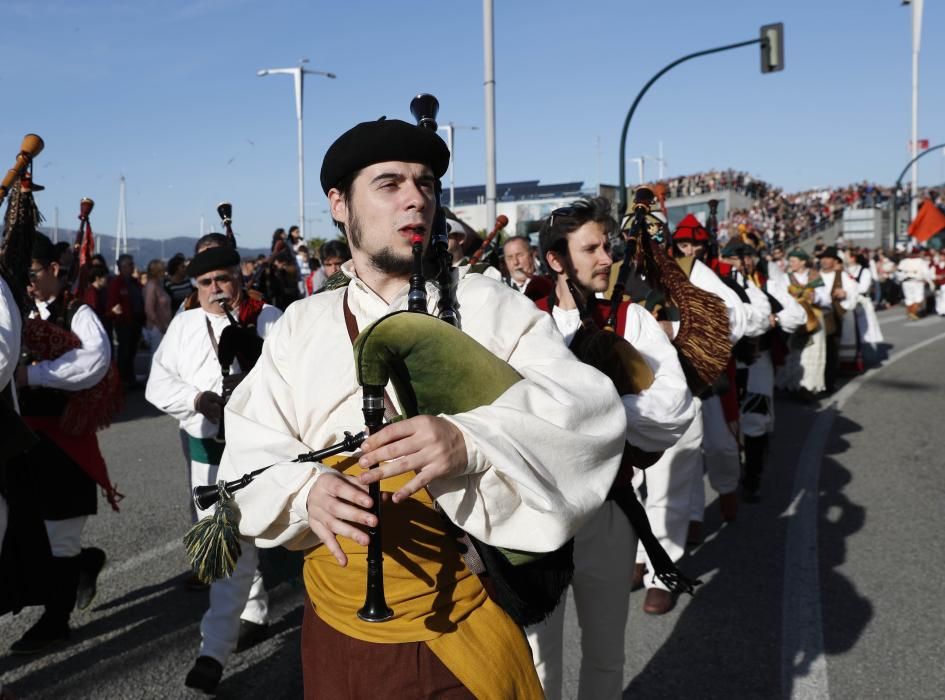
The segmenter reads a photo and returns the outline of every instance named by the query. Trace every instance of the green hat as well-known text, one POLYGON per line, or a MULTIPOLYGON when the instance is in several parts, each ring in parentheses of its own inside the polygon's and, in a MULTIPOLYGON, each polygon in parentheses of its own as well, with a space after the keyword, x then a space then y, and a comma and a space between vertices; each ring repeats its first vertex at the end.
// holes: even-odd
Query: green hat
POLYGON ((806 261, 810 261, 810 255, 802 249, 796 248, 789 252, 787 257, 794 257, 806 261))

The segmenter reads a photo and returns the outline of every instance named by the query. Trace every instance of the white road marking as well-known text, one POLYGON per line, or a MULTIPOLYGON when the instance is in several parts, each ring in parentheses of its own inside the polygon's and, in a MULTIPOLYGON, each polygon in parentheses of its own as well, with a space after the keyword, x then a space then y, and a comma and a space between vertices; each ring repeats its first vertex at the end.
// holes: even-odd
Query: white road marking
POLYGON ((114 577, 140 567, 151 560, 159 558, 184 547, 180 538, 162 545, 140 553, 113 566, 107 565, 100 575, 99 580, 104 582, 114 577))
POLYGON ((791 502, 784 514, 789 517, 785 549, 784 588, 782 626, 782 696, 794 700, 826 700, 830 697, 826 657, 824 652, 817 538, 818 494, 821 463, 834 420, 845 404, 862 386, 879 372, 911 354, 945 338, 944 332, 892 354, 883 366, 874 368, 851 381, 833 396, 831 401, 820 409, 802 448, 793 486, 791 502))

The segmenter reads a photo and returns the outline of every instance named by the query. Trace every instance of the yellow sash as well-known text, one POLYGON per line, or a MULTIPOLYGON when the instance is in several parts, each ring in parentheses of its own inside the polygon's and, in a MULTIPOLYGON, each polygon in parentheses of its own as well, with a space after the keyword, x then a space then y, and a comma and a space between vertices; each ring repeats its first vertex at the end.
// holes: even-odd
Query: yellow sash
MULTIPOLYGON (((478 577, 465 566, 454 537, 443 518, 436 512, 427 490, 422 490, 403 503, 383 503, 381 521, 384 558, 385 598, 395 617, 384 623, 366 623, 355 615, 365 601, 367 548, 345 537, 337 538, 349 564, 342 568, 325 546, 317 546, 307 553, 303 572, 305 585, 317 616, 339 632, 363 641, 377 643, 425 642, 449 670, 478 698, 542 698, 542 693, 523 632, 488 596, 478 577)), ((363 471, 352 456, 328 460, 324 463, 345 474, 356 475, 363 471)), ((415 476, 413 472, 381 481, 381 490, 393 493, 415 476)))

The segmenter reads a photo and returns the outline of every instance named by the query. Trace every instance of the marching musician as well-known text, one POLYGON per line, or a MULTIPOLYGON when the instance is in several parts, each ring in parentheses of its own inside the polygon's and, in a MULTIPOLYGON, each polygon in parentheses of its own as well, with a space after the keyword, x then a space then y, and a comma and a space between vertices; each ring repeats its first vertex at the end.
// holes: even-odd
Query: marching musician
MULTIPOLYGON (((178 420, 187 437, 191 488, 215 483, 224 443, 215 440, 223 408, 223 390, 235 386, 244 377, 239 358, 232 364, 225 388, 218 352, 223 332, 231 323, 223 304, 237 317, 241 326, 251 328, 260 338, 265 337, 282 314, 278 309, 250 298, 242 292, 239 254, 224 238, 222 243, 201 249, 193 258, 188 269, 189 277, 196 280, 198 307, 179 312, 171 322, 164 338, 153 358, 145 395, 150 403, 178 420)), ((214 582, 210 592, 210 605, 201 623, 201 645, 198 658, 186 679, 186 685, 210 692, 215 689, 229 656, 239 645, 246 647, 264 635, 268 619, 268 600, 259 571, 256 549, 250 545, 244 547, 233 576, 214 582)))
POLYGON ((69 620, 73 607, 87 608, 95 594, 97 577, 104 565, 106 556, 100 548, 81 548, 82 533, 88 517, 97 513, 97 485, 101 485, 114 509, 120 496, 111 485, 94 430, 110 420, 112 410, 120 400, 120 387, 114 369, 110 374, 111 342, 94 311, 66 291, 54 246, 47 236, 36 233, 33 243, 29 291, 35 302, 34 321, 26 349, 35 359, 16 369, 16 383, 21 415, 39 439, 36 445, 18 460, 39 471, 44 491, 42 510, 53 558, 43 617, 10 647, 15 654, 34 654, 70 637, 69 620), (99 387, 98 399, 84 404, 80 424, 65 426, 62 420, 77 398, 80 391, 99 387), (76 341, 73 349, 55 356, 54 347, 60 347, 63 336, 76 341))
MULTIPOLYGON (((575 536, 575 572, 572 584, 581 632, 582 658, 578 696, 593 698, 621 698, 623 690, 624 640, 629 608, 629 595, 638 536, 616 501, 610 498, 575 536)), ((538 302, 538 307, 549 312, 566 342, 570 344, 582 324, 580 307, 586 303, 598 327, 603 327, 610 305, 595 296, 608 288, 612 263, 609 240, 617 225, 611 213, 610 200, 601 197, 573 202, 571 206, 555 210, 540 228, 540 246, 555 282, 552 295, 538 302), (572 294, 572 286, 581 298, 576 300, 572 294)), ((639 393, 620 396, 627 415, 626 441, 645 452, 659 452, 675 444, 686 431, 695 416, 693 402, 676 351, 657 322, 640 304, 623 301, 617 317, 617 332, 641 354, 655 377, 651 385, 639 393)), ((546 697, 558 700, 562 692, 564 605, 559 605, 548 619, 526 630, 546 697)), ((630 487, 631 473, 617 475, 625 487, 630 487)))
POLYGON ((744 450, 744 473, 742 479, 742 499, 747 502, 757 502, 768 445, 768 436, 774 431, 774 366, 773 351, 781 348, 778 332, 792 333, 807 321, 805 309, 789 294, 786 276, 774 265, 761 266, 760 250, 748 242, 734 245, 728 244, 722 252, 723 260, 732 266, 734 273, 752 300, 752 305, 770 311, 770 328, 761 337, 754 349, 754 360, 746 366, 739 365, 746 375, 743 390, 739 392, 740 425, 744 450))
MULTIPOLYGON (((436 208, 436 182, 447 170, 450 154, 436 132, 394 119, 357 124, 334 142, 324 158, 320 178, 333 218, 351 243, 352 259, 341 266, 348 284, 294 303, 266 341, 259 364, 233 395, 225 410, 229 439, 220 470, 229 480, 276 461, 253 485, 235 494, 242 535, 259 545, 308 550, 303 573, 307 592, 302 634, 302 662, 306 697, 357 698, 376 697, 541 698, 541 689, 522 630, 488 595, 481 580, 467 568, 444 516, 471 535, 490 544, 533 553, 559 549, 603 502, 617 469, 625 433, 625 411, 604 376, 574 360, 549 319, 527 298, 480 274, 467 274, 454 283, 461 331, 510 364, 523 377, 494 402, 457 415, 421 415, 388 425, 365 441, 351 476, 321 464, 289 464, 293 456, 337 442, 345 431, 363 426, 362 397, 353 362, 352 338, 375 320, 407 307, 413 239, 428 247, 436 208), (383 479, 384 501, 384 583, 393 618, 385 622, 364 622, 355 614, 365 599, 367 528, 377 525, 366 486, 383 479)), ((437 310, 438 285, 425 281, 427 311, 437 310)), ((460 393, 445 363, 440 383, 460 393)))
POLYGON ((844 263, 836 247, 828 246, 819 255, 821 284, 814 291, 814 301, 823 313, 823 321, 826 334, 826 361, 824 376, 827 393, 833 393, 836 388, 836 380, 843 350, 852 348, 855 356, 856 334, 853 315, 858 299, 857 283, 844 269, 844 263))

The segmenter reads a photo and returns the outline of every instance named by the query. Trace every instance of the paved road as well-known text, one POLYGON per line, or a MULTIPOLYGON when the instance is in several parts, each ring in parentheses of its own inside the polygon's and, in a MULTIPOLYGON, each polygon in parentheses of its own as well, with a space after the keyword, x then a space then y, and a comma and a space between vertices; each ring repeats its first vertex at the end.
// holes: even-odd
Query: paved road
MULTIPOLYGON (((707 492, 707 541, 689 554, 681 565, 704 581, 694 598, 684 598, 673 612, 657 619, 641 613, 642 593, 633 593, 627 635, 626 696, 637 698, 939 698, 945 696, 940 629, 945 621, 939 585, 945 578, 945 555, 936 535, 945 529, 941 415, 945 393, 945 321, 935 318, 905 323, 898 310, 880 314, 888 341, 880 369, 852 382, 832 401, 813 406, 778 401, 778 428, 761 504, 743 507, 735 524, 721 526, 714 493, 707 492)), ((181 585, 188 568, 179 539, 189 525, 185 472, 175 422, 148 409, 140 395, 131 398, 123 419, 100 436, 115 481, 126 496, 119 515, 105 506, 86 528, 86 543, 104 547, 110 556, 99 594, 90 611, 73 614, 73 644, 36 660, 0 655, 0 674, 24 698, 119 698, 192 697, 181 683, 199 648, 198 621, 207 603, 206 593, 187 592, 181 585)), ((301 588, 283 583, 272 590, 272 637, 231 660, 217 695, 222 698, 293 698, 301 695, 298 653, 301 588)), ((579 658, 577 625, 570 605, 567 612, 566 697, 575 697, 579 658)), ((39 617, 36 610, 0 619, 0 648, 5 648, 39 617)))

